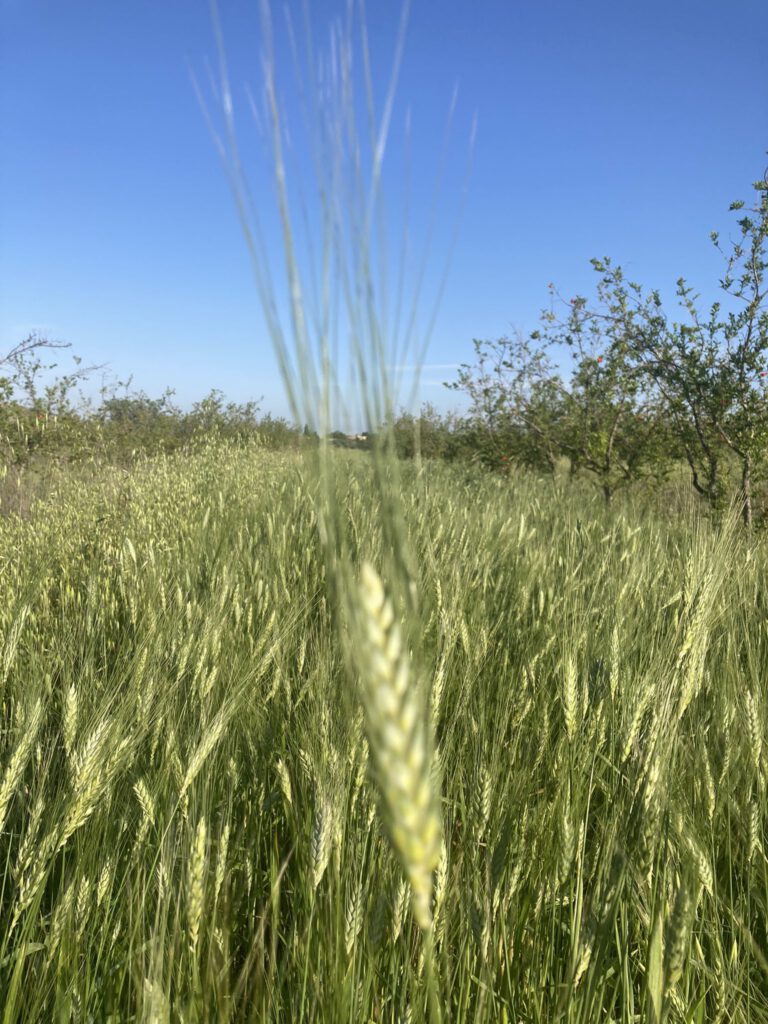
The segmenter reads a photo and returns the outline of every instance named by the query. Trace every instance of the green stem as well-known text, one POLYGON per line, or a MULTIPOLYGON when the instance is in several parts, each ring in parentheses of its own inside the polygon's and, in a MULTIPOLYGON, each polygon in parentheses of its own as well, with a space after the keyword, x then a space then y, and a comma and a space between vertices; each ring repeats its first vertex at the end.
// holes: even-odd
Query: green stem
POLYGON ((441 1005, 439 980, 435 955, 434 934, 434 928, 430 927, 429 931, 424 934, 424 950, 429 1016, 429 1024, 442 1024, 443 1020, 441 1005))

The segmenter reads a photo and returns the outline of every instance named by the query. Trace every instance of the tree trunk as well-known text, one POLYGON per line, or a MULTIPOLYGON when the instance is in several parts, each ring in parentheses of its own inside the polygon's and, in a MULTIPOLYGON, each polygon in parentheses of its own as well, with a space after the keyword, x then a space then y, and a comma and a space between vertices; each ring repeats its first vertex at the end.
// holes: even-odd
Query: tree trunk
POLYGON ((612 486, 608 482, 604 482, 602 486, 603 494, 605 503, 607 507, 611 506, 613 494, 613 490, 612 486))
POLYGON ((707 483, 708 499, 712 507, 716 509, 718 505, 720 496, 719 465, 718 460, 710 458, 709 462, 707 483))
POLYGON ((752 500, 751 491, 751 456, 748 454, 744 456, 742 467, 741 495, 742 503, 742 517, 744 524, 747 529, 751 529, 753 520, 752 500))

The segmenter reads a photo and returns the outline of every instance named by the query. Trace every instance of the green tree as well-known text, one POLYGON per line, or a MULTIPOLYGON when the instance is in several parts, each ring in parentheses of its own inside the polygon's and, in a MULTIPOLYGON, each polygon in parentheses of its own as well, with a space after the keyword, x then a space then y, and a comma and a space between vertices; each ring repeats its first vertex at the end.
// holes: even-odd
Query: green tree
POLYGON ((763 178, 752 185, 756 194, 753 204, 747 207, 743 201, 732 202, 731 209, 745 212, 738 222, 740 234, 727 250, 723 248, 717 233, 713 233, 713 240, 726 259, 726 272, 720 286, 736 305, 717 326, 722 341, 718 370, 719 392, 722 398, 717 427, 723 441, 740 462, 740 499, 744 524, 751 527, 753 516, 752 484, 754 472, 765 468, 768 434, 768 283, 765 278, 768 264, 768 169, 763 178))
POLYGON ((475 342, 476 364, 463 364, 452 387, 470 396, 472 416, 484 426, 493 460, 509 457, 528 467, 554 473, 559 460, 567 457, 573 474, 585 472, 598 483, 606 503, 610 503, 616 490, 651 475, 662 476, 668 464, 668 444, 659 402, 643 388, 643 379, 633 362, 624 326, 609 310, 616 297, 601 281, 597 307, 590 307, 584 297, 577 297, 567 304, 568 314, 560 319, 552 309, 544 313, 542 327, 528 338, 501 338, 494 342, 475 342))
MULTIPOLYGON (((725 247, 716 232, 711 237, 726 261, 726 271, 719 284, 732 308, 724 312, 720 302, 714 303, 705 317, 699 312, 698 297, 683 277, 677 283, 678 300, 687 313, 686 322, 666 322, 657 293, 652 293, 652 302, 643 302, 637 286, 624 287, 619 270, 605 261, 600 266, 605 286, 629 299, 625 309, 616 304, 608 311, 612 317, 632 325, 628 333, 632 358, 663 402, 673 426, 676 447, 690 466, 693 488, 716 509, 727 499, 729 466, 736 459, 739 469, 738 496, 745 525, 751 527, 753 519, 753 484, 755 475, 765 471, 768 436, 768 286, 766 282, 768 225, 768 182, 764 179, 753 183, 757 198, 738 221, 739 236, 725 247)), ((731 203, 731 210, 745 210, 744 201, 731 203)))
POLYGON ((465 393, 470 401, 469 421, 474 427, 483 461, 497 469, 508 458, 532 468, 554 474, 562 449, 562 430, 564 423, 563 385, 545 351, 535 343, 536 338, 527 338, 519 334, 514 337, 502 337, 494 341, 474 339, 476 362, 461 364, 456 381, 446 383, 450 389, 465 393))
MULTIPOLYGON (((601 275, 597 288, 596 300, 591 306, 585 297, 579 296, 566 303, 567 317, 557 317, 554 307, 542 314, 542 329, 532 336, 547 352, 554 352, 561 363, 570 362, 571 370, 568 385, 560 384, 560 421, 559 442, 562 453, 568 456, 573 472, 585 471, 599 484, 606 503, 610 503, 616 490, 651 476, 664 477, 669 465, 669 445, 662 407, 653 391, 649 389, 633 357, 631 340, 635 326, 628 295, 635 289, 642 298, 639 286, 625 284, 620 268, 613 268, 608 260, 593 260, 593 265, 601 275)), ((553 297, 559 298, 552 285, 553 297)))
POLYGON ((52 352, 70 348, 69 344, 50 340, 33 332, 0 358, 0 442, 2 446, 2 460, 6 465, 25 466, 36 453, 44 451, 51 455, 62 456, 81 441, 81 426, 73 397, 77 385, 96 368, 82 366, 80 358, 73 356, 74 368, 68 372, 55 374, 59 363, 46 361, 52 352))

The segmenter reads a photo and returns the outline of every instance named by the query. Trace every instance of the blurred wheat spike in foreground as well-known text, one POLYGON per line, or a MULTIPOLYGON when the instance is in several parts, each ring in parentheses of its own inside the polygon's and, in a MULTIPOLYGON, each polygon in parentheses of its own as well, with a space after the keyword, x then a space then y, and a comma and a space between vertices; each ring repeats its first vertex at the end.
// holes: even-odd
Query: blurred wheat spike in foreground
POLYGON ((439 861, 441 829, 438 799, 430 767, 431 744, 426 710, 412 675, 408 652, 404 647, 392 604, 375 569, 364 562, 361 573, 361 647, 356 654, 372 755, 384 813, 390 836, 410 883, 415 917, 424 931, 431 927, 432 873, 439 861))

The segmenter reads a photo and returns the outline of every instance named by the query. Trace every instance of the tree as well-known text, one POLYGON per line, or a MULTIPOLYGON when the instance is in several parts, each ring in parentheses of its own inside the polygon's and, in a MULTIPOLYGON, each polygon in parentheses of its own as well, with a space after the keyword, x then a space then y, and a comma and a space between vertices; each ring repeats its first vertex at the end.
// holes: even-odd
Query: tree
POLYGON ((559 457, 567 456, 573 473, 585 472, 598 482, 607 503, 618 488, 648 477, 664 478, 676 460, 686 460, 695 491, 717 511, 724 504, 736 465, 739 478, 737 493, 745 526, 753 525, 753 481, 765 473, 768 457, 768 173, 753 185, 756 197, 750 206, 738 200, 730 208, 741 212, 738 237, 723 247, 716 232, 712 237, 727 265, 721 284, 728 310, 716 301, 705 316, 698 311, 698 297, 683 277, 677 281, 677 299, 687 315, 682 322, 668 318, 657 290, 646 292, 607 257, 590 261, 599 276, 594 302, 579 295, 566 303, 550 284, 552 296, 567 313, 558 316, 555 302, 543 315, 541 328, 529 337, 474 343, 476 363, 463 365, 452 387, 469 395, 473 420, 485 430, 484 450, 493 464, 506 452, 525 464, 553 472, 559 457))
MULTIPOLYGON (((662 399, 671 420, 677 445, 690 467, 694 489, 716 509, 724 502, 727 491, 727 457, 738 459, 740 474, 738 493, 744 525, 751 527, 753 519, 753 478, 756 471, 765 469, 765 450, 768 437, 768 286, 766 282, 768 226, 768 182, 764 179, 753 183, 757 198, 739 221, 739 236, 725 249, 716 231, 711 237, 725 258, 726 272, 719 284, 734 306, 725 314, 720 303, 715 301, 705 318, 699 313, 696 295, 683 277, 677 283, 678 300, 687 313, 687 322, 667 324, 656 292, 650 305, 639 301, 639 292, 634 292, 630 311, 613 307, 611 315, 633 323, 629 334, 631 354, 650 385, 662 399)), ((601 266, 606 288, 621 289, 621 274, 606 261, 601 266)), ((731 203, 731 210, 745 209, 744 201, 731 203)))
POLYGON ((456 381, 447 383, 448 388, 466 393, 470 400, 470 421, 476 428, 483 460, 497 469, 503 461, 512 459, 531 468, 554 474, 562 449, 562 428, 564 413, 562 398, 562 384, 546 353, 530 339, 519 334, 514 337, 502 337, 494 341, 474 340, 475 364, 461 364, 456 381))
MULTIPOLYGON (((78 369, 74 372, 57 378, 46 386, 41 385, 40 374, 57 367, 56 363, 43 363, 42 352, 70 348, 69 344, 50 340, 32 332, 0 359, 0 397, 5 402, 10 402, 16 397, 23 398, 30 407, 56 413, 61 411, 69 392, 76 382, 88 373, 90 369, 78 369)), ((78 367, 81 360, 74 358, 78 367)))
POLYGON ((542 329, 534 333, 533 338, 548 351, 555 351, 560 362, 571 361, 570 384, 560 386, 561 429, 559 446, 570 461, 572 472, 585 471, 597 481, 608 505, 617 489, 650 476, 665 476, 668 465, 668 440, 661 408, 652 391, 648 390, 633 358, 631 342, 634 325, 627 292, 640 286, 626 286, 620 268, 612 268, 609 260, 592 260, 593 265, 602 275, 598 284, 596 303, 590 305, 585 297, 579 295, 564 304, 552 285, 550 291, 569 311, 565 318, 558 317, 553 306, 542 315, 542 329))
MULTIPOLYGON (((673 457, 686 459, 695 491, 717 510, 727 499, 729 470, 735 458, 739 465, 738 493, 744 524, 753 525, 753 475, 765 468, 768 433, 768 286, 766 282, 768 226, 768 182, 764 179, 754 183, 756 199, 739 221, 739 236, 725 248, 716 232, 711 237, 726 261, 726 271, 720 285, 735 307, 724 314, 721 303, 715 302, 705 317, 698 310, 698 297, 683 277, 677 281, 677 299, 687 315, 685 322, 671 321, 665 314, 658 291, 645 292, 608 259, 591 261, 599 275, 597 307, 589 307, 581 297, 571 301, 572 313, 557 339, 575 348, 579 363, 571 392, 583 414, 566 447, 581 446, 581 462, 604 480, 611 477, 610 461, 629 478, 641 467, 663 469, 673 457), (598 371, 589 356, 599 348, 598 338, 607 340, 598 371), (582 342, 585 336, 591 340, 591 353, 582 342)), ((744 201, 731 203, 731 210, 745 210, 744 201)))
MULTIPOLYGON (((740 494, 743 522, 748 526, 752 526, 752 477, 756 466, 764 467, 766 443, 768 439, 768 285, 765 278, 768 267, 768 168, 762 179, 754 183, 755 199, 738 222, 740 235, 725 252, 715 231, 711 237, 726 259, 726 272, 720 286, 737 304, 718 325, 723 342, 718 368, 719 393, 722 399, 717 425, 722 440, 739 459, 741 471, 740 494)), ((738 201, 731 204, 731 210, 745 210, 745 202, 738 201)))
MULTIPOLYGON (((461 366, 457 381, 449 385, 470 395, 473 417, 484 424, 495 459, 509 457, 522 464, 554 473, 559 459, 568 458, 573 476, 583 471, 597 481, 607 504, 618 489, 650 475, 663 475, 667 464, 664 426, 658 402, 642 389, 643 380, 632 360, 626 334, 619 319, 600 308, 589 308, 586 298, 578 297, 568 302, 568 315, 560 320, 552 309, 543 314, 542 327, 527 338, 501 338, 494 342, 474 342, 478 362, 461 366)), ((598 302, 610 306, 615 297, 604 289, 598 291, 598 302)))
POLYGON ((70 442, 73 425, 74 410, 71 395, 77 384, 92 372, 96 367, 82 367, 79 357, 72 357, 76 367, 67 373, 50 376, 48 372, 57 369, 57 362, 45 362, 45 353, 70 348, 69 344, 50 340, 33 332, 0 358, 0 440, 3 444, 3 460, 8 464, 25 465, 33 453, 42 447, 52 450, 70 442), (58 430, 49 429, 55 422, 58 430))
POLYGON ((66 348, 70 347, 68 343, 53 341, 41 336, 34 331, 8 351, 5 356, 0 357, 0 367, 15 367, 23 359, 33 352, 37 352, 43 349, 50 350, 66 348))

